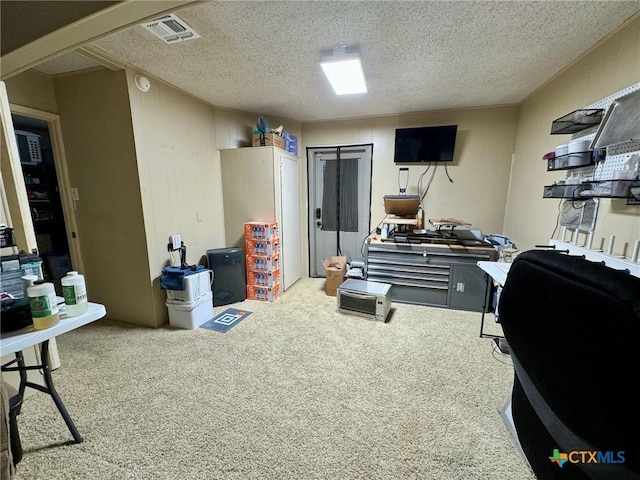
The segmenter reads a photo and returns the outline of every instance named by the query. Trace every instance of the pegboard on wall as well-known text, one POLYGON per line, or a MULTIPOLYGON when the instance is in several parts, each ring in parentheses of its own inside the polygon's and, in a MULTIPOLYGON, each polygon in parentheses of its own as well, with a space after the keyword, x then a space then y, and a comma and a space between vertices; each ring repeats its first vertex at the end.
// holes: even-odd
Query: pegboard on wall
MULTIPOLYGON (((640 154, 640 139, 637 139, 607 147, 607 152, 605 160, 597 165, 574 170, 572 174, 578 174, 584 178, 592 176, 593 180, 605 180, 612 179, 615 172, 622 169, 624 165, 631 156, 635 154, 640 154)), ((619 91, 599 101, 585 107, 585 109, 602 109, 606 112, 610 105, 617 99, 640 90, 640 82, 619 91)), ((593 140, 599 127, 597 126, 576 133, 571 136, 571 141, 580 140, 593 140)))

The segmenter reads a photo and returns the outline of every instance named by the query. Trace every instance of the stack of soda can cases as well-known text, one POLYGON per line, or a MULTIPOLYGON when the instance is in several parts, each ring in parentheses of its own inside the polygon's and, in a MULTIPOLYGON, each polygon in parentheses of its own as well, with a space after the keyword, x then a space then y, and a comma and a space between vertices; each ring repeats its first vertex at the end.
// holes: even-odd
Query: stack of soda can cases
POLYGON ((248 222, 244 224, 246 279, 247 277, 247 300, 258 300, 271 302, 279 298, 280 290, 280 247, 278 230, 276 222, 248 222))

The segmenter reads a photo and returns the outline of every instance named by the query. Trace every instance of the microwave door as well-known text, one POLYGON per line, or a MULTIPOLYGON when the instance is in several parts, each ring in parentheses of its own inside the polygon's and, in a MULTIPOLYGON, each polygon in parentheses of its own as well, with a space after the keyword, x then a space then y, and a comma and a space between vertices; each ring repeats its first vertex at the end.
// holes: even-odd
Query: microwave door
POLYGON ((369 315, 375 316, 376 312, 376 303, 377 299, 376 295, 353 292, 344 290, 340 292, 340 302, 339 307, 342 309, 356 312, 360 312, 369 315))

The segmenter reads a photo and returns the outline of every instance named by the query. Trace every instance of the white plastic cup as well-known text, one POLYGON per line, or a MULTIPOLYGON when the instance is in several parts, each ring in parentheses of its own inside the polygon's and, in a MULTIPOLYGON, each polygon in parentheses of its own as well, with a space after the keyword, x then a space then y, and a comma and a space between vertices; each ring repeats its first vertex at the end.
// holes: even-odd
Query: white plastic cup
POLYGON ((59 312, 54 285, 51 283, 40 283, 27 288, 27 293, 29 298, 31 314, 33 321, 34 329, 40 330, 52 327, 58 324, 59 320, 59 312))
POLYGON ((65 299, 67 317, 79 316, 87 312, 88 306, 88 300, 84 276, 75 271, 70 271, 61 281, 63 294, 65 299))
POLYGON ((27 289, 35 284, 35 283, 38 279, 39 278, 35 275, 26 275, 21 277, 23 288, 24 296, 28 298, 28 294, 27 289))

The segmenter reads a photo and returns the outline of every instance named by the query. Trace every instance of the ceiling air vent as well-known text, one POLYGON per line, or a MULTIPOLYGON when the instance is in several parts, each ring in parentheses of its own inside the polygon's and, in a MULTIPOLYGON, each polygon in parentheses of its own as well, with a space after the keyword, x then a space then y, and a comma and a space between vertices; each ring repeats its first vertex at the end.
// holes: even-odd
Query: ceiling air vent
POLYGON ((147 30, 168 44, 200 38, 200 35, 198 34, 182 20, 173 14, 171 14, 141 25, 147 30))

